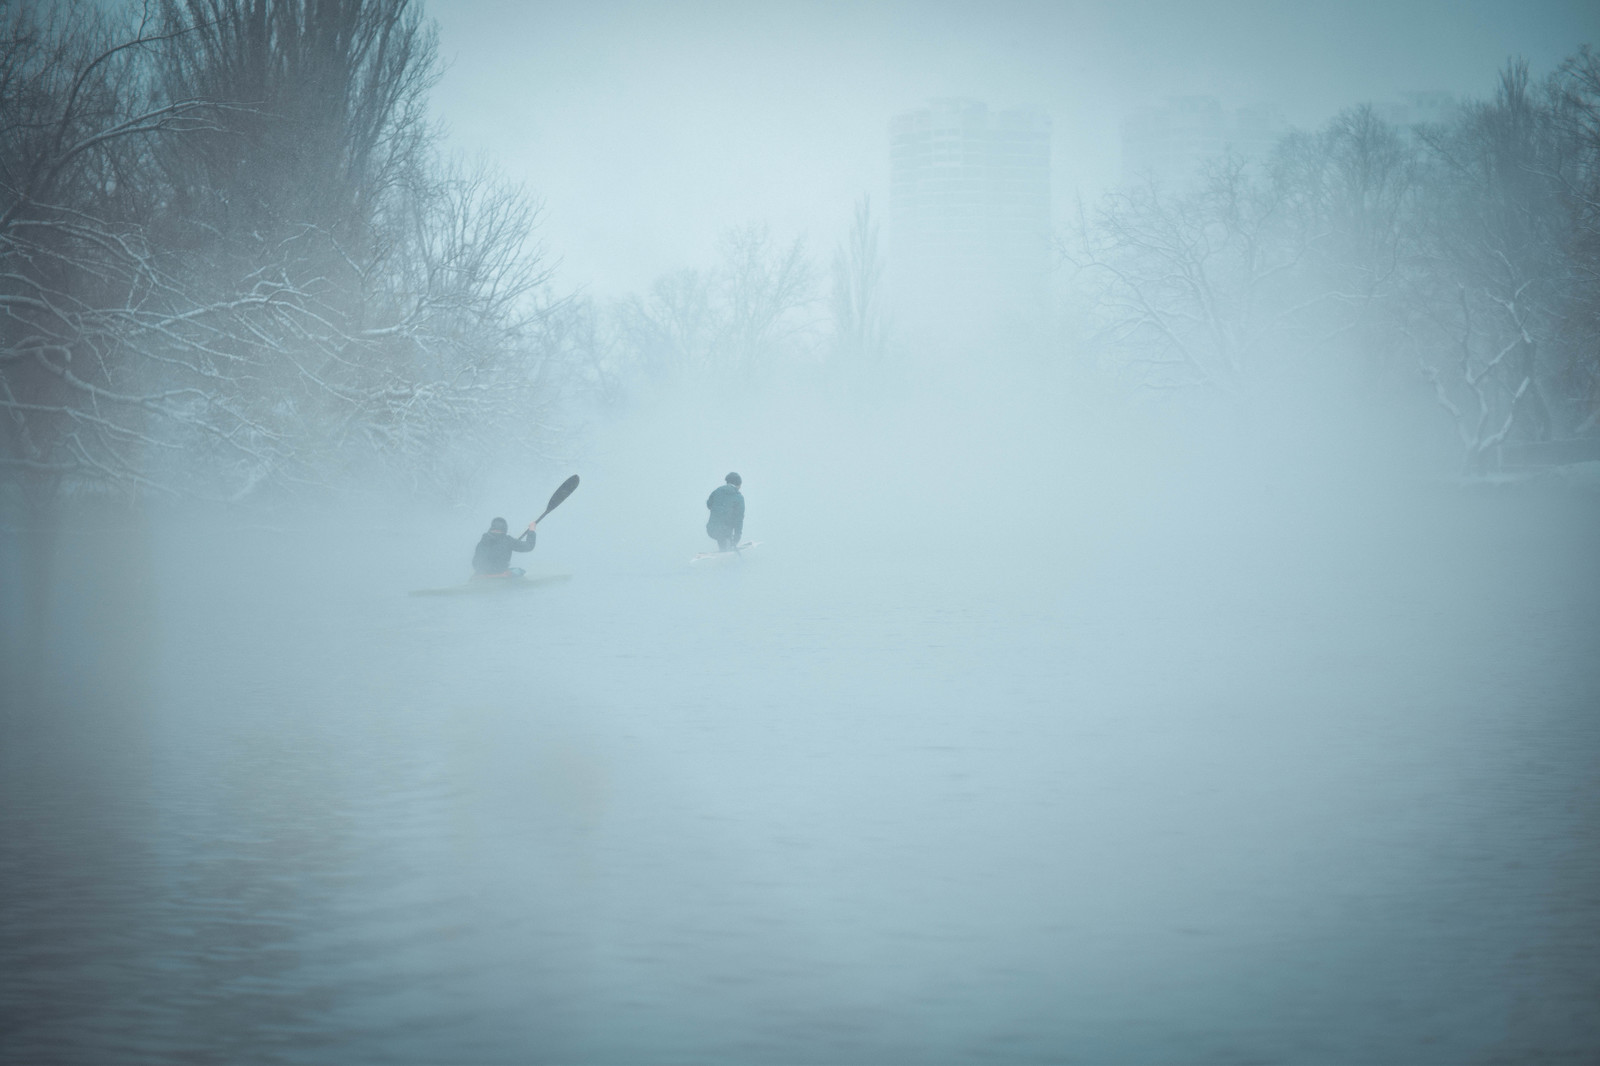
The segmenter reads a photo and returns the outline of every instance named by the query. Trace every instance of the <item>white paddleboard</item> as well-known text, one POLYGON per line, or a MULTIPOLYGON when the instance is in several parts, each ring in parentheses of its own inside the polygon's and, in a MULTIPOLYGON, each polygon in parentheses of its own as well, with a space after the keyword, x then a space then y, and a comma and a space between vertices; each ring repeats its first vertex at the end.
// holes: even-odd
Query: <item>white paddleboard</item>
POLYGON ((759 545, 762 542, 748 541, 741 544, 736 548, 725 551, 705 552, 697 554, 690 560, 691 564, 697 564, 724 561, 728 559, 741 557, 743 553, 759 545))

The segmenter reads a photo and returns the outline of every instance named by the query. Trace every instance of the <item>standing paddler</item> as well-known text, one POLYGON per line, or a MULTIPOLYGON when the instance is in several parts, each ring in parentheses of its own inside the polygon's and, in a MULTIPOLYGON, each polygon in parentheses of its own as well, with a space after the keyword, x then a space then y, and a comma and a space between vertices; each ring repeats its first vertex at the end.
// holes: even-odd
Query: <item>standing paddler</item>
POLYGON ((741 492, 742 479, 738 473, 731 472, 725 476, 725 483, 714 490, 705 502, 710 514, 706 528, 707 534, 717 542, 719 551, 729 551, 739 546, 745 512, 745 502, 741 492))

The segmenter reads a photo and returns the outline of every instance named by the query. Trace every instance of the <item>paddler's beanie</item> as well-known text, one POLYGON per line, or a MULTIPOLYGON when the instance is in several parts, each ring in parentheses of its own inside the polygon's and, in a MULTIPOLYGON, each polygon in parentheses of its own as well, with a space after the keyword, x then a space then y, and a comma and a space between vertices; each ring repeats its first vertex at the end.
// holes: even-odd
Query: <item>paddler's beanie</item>
POLYGON ((725 477, 725 482, 733 485, 736 487, 741 486, 742 482, 739 474, 735 472, 731 472, 725 477))
POLYGON ((507 520, 501 517, 497 517, 492 520, 490 527, 493 531, 506 532, 508 528, 507 520))

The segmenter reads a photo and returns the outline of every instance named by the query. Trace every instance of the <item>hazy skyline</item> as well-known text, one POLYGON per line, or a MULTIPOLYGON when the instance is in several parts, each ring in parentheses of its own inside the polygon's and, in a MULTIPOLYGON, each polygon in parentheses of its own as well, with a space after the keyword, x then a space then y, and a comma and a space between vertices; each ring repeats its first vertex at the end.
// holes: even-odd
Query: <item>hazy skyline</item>
POLYGON ((439 22, 445 73, 435 93, 435 115, 449 127, 451 148, 490 160, 545 201, 544 245, 561 264, 557 285, 614 297, 643 287, 664 271, 709 261, 718 233, 735 224, 767 221, 780 236, 804 232, 815 252, 826 253, 843 230, 854 198, 866 192, 887 208, 887 124, 891 115, 945 95, 977 98, 997 108, 1031 105, 1051 115, 1056 212, 1080 194, 1094 196, 1116 177, 1119 163, 1118 121, 1132 108, 1185 94, 1213 95, 1229 107, 1272 105, 1295 125, 1316 125, 1344 107, 1421 89, 1485 96, 1508 57, 1525 56, 1539 77, 1600 33, 1600 8, 1582 2, 1469 2, 1196 5, 1164 3, 779 5, 603 3, 547 6, 444 0, 427 8, 439 22))

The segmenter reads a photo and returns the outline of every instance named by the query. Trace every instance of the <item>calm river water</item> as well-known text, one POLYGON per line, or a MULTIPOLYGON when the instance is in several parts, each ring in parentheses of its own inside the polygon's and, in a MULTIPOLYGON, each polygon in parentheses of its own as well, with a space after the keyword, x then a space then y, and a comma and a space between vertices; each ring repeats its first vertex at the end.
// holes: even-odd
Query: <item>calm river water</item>
POLYGON ((1600 507, 1592 492, 1433 492, 1394 509, 1240 526, 1220 516, 1043 570, 1036 554, 838 549, 807 554, 775 537, 739 566, 691 570, 687 552, 578 550, 549 519, 529 569, 573 572, 570 583, 511 597, 408 599, 406 588, 455 580, 479 522, 435 523, 422 538, 444 561, 421 567, 408 535, 141 526, 68 538, 45 640, 29 645, 13 617, 0 771, 0 1061, 24 1063, 257 1062, 1594 1062, 1600 1053, 1600 507))

